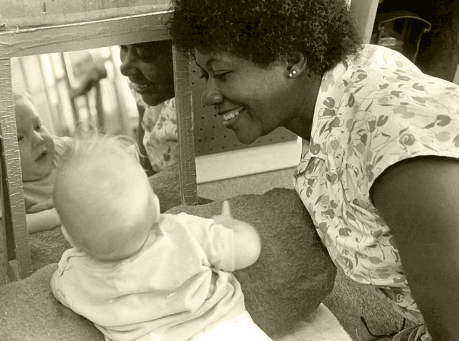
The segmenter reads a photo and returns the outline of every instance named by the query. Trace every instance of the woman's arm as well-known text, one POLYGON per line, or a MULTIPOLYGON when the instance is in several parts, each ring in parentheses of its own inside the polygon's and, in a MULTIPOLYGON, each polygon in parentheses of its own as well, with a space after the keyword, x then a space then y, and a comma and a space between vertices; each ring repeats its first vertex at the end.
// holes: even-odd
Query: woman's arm
POLYGON ((35 213, 28 214, 26 215, 27 229, 29 234, 44 231, 50 230, 61 225, 61 221, 57 212, 54 208, 52 209, 46 210, 35 213))
POLYGON ((414 297, 424 317, 426 325, 434 340, 448 341, 459 340, 459 297, 459 160, 439 157, 420 157, 403 161, 387 169, 377 180, 371 189, 371 196, 375 206, 380 212, 390 229, 399 250, 405 272, 414 297))

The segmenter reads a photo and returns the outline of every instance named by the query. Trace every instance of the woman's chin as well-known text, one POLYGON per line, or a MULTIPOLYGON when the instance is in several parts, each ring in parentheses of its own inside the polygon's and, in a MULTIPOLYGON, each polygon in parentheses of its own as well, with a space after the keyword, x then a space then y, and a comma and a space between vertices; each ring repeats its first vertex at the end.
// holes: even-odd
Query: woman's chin
POLYGON ((233 131, 236 136, 237 140, 241 143, 247 145, 249 145, 255 142, 261 135, 257 134, 248 134, 243 132, 237 131, 233 131))
POLYGON ((165 101, 174 97, 174 95, 173 91, 168 91, 164 91, 146 92, 141 94, 139 93, 142 97, 143 101, 150 106, 155 106, 165 102, 165 101))
POLYGON ((163 102, 162 100, 163 99, 158 96, 154 94, 141 94, 142 98, 145 103, 150 106, 155 106, 163 102))

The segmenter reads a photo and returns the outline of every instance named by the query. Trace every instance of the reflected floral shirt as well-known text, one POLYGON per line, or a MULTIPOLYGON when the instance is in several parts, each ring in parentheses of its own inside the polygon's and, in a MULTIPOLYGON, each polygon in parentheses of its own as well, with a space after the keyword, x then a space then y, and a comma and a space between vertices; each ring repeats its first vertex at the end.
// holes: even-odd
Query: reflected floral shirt
POLYGON ((147 153, 147 156, 154 171, 159 172, 172 165, 177 162, 178 149, 177 120, 175 102, 175 98, 167 100, 155 106, 151 106, 145 103, 142 98, 133 88, 131 83, 129 83, 132 94, 136 101, 137 105, 145 108, 144 115, 141 124, 144 131, 143 144, 147 153))
POLYGON ((310 142, 304 140, 301 161, 294 174, 295 187, 312 218, 319 234, 336 265, 341 267, 347 275, 356 281, 377 286, 390 298, 395 301, 407 317, 422 322, 422 318, 410 292, 398 251, 389 228, 371 202, 369 191, 376 178, 390 166, 404 159, 425 155, 434 155, 459 158, 459 87, 454 84, 422 74, 418 68, 399 53, 380 46, 364 45, 359 57, 338 65, 324 75, 316 104, 310 142))
POLYGON ((143 141, 147 154, 149 160, 154 171, 158 172, 175 163, 177 159, 178 147, 177 127, 175 101, 175 97, 156 106, 150 106, 146 105, 144 115, 142 122, 142 126, 145 132, 143 141))

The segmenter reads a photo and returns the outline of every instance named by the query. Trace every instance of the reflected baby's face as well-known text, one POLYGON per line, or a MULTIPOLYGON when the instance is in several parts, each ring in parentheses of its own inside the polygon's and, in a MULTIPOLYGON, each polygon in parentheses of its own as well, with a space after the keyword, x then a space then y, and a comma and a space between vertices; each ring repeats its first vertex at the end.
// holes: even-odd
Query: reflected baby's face
POLYGON ((49 174, 52 168, 54 157, 54 142, 47 130, 42 124, 34 106, 29 100, 21 98, 15 102, 15 107, 17 130, 17 134, 21 161, 22 175, 23 182, 39 180, 49 174))
POLYGON ((127 45, 121 45, 120 56, 121 63, 120 70, 123 75, 129 78, 135 91, 142 96, 145 103, 154 106, 174 97, 174 92, 173 69, 171 43, 166 41, 144 43, 127 45))

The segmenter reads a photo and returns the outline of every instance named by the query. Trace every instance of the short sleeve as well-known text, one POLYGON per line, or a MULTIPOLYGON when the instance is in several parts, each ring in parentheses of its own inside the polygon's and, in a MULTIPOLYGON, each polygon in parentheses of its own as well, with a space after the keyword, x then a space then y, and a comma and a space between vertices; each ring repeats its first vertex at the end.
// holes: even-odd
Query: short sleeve
MULTIPOLYGON (((439 156, 455 158, 459 158, 459 114, 457 110, 459 95, 459 87, 438 79, 429 78, 426 82, 422 76, 416 73, 405 73, 402 79, 392 83, 388 82, 386 92, 372 102, 372 113, 355 125, 358 134, 353 135, 360 139, 360 144, 365 143, 364 154, 359 156, 366 174, 369 181, 368 187, 369 189, 376 179, 389 167, 400 161, 410 158, 421 156, 439 156), (363 128, 361 124, 367 124, 363 128), (365 131, 365 135, 361 131, 365 131)), ((354 151, 358 157, 359 152, 357 146, 354 151)))
POLYGON ((214 223, 210 225, 208 232, 208 242, 203 248, 207 255, 211 264, 216 268, 227 271, 235 271, 234 239, 234 231, 219 224, 214 223))
POLYGON ((216 223, 211 219, 206 219, 199 217, 188 215, 189 220, 187 223, 189 227, 189 230, 201 247, 212 267, 221 270, 228 271, 232 271, 236 270, 235 265, 234 231, 221 225, 216 223))

